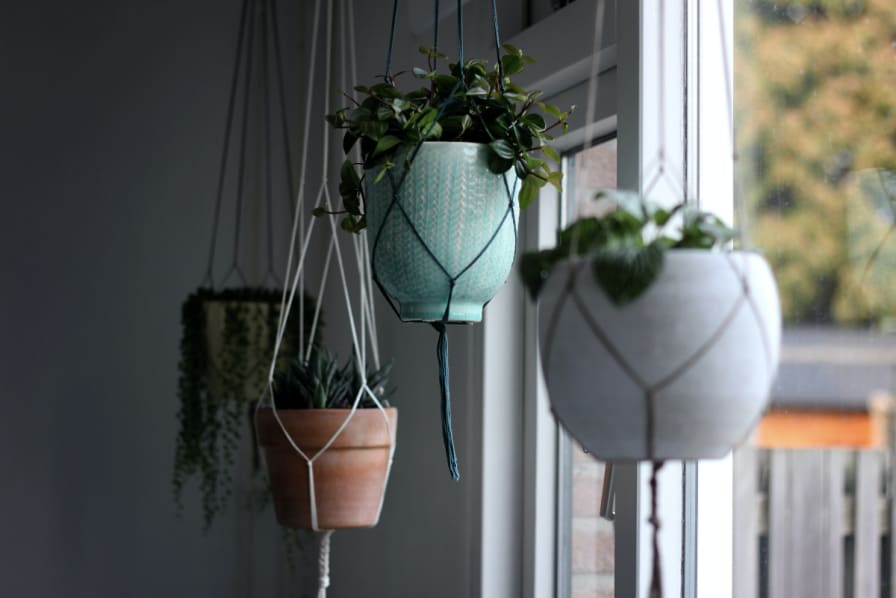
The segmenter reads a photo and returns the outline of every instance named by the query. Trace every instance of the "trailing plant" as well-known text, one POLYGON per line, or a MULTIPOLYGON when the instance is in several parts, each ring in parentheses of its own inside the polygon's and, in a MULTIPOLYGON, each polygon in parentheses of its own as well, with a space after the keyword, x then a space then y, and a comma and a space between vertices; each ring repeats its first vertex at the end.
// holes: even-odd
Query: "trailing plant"
MULTIPOLYGON (((344 130, 343 149, 347 156, 358 143, 362 161, 355 165, 349 158, 342 164, 339 189, 343 204, 342 228, 357 233, 366 226, 365 176, 373 176, 375 184, 397 167, 407 169, 419 144, 424 141, 459 141, 489 144, 488 168, 497 175, 514 169, 520 180, 519 203, 523 210, 534 200, 540 188, 549 183, 560 189, 562 174, 552 169, 545 158, 559 163, 559 154, 547 143, 554 138, 551 132, 558 127, 565 132, 570 111, 563 112, 553 105, 540 101, 541 91, 528 91, 512 81, 511 77, 520 73, 535 60, 515 47, 505 44, 500 62, 490 66, 486 60, 475 59, 449 64, 447 73, 437 70, 438 59, 447 57, 429 48, 421 48, 420 52, 427 57, 427 68, 413 68, 412 77, 425 85, 406 92, 401 90, 392 76, 382 83, 353 88, 363 99, 356 99, 346 94, 352 105, 327 115, 327 121, 335 128, 344 130), (545 115, 555 120, 546 125, 545 115)), ((321 215, 327 213, 319 207, 314 214, 321 215)))
MULTIPOLYGON (((176 444, 173 477, 174 496, 179 510, 183 509, 182 495, 187 482, 195 476, 198 480, 206 529, 210 526, 216 514, 225 508, 233 488, 232 471, 247 424, 253 439, 252 446, 255 451, 253 418, 255 402, 265 387, 277 330, 282 292, 278 290, 255 288, 216 290, 200 288, 188 297, 182 307, 178 393, 180 404, 178 415, 179 427, 176 444), (222 317, 213 318, 210 314, 215 308, 222 317)), ((288 326, 284 336, 281 354, 296 354, 299 326, 288 326)), ((307 335, 314 312, 314 302, 306 297, 304 330, 306 343, 311 341, 307 335)), ((265 484, 260 482, 259 503, 265 503, 265 484)), ((258 457, 253 453, 254 470, 259 471, 258 457)))
MULTIPOLYGON (((274 377, 274 401, 277 409, 350 409, 362 387, 363 381, 357 369, 355 357, 349 358, 340 368, 337 357, 322 349, 315 350, 308 361, 296 360, 274 377)), ((388 398, 395 390, 387 387, 392 364, 388 363, 379 368, 369 367, 367 375, 367 384, 383 406, 389 406, 388 398)), ((378 406, 367 393, 362 393, 358 408, 374 408, 378 406)))
POLYGON ((623 305, 639 297, 659 275, 663 268, 665 252, 670 249, 718 249, 734 238, 735 232, 714 215, 682 203, 666 208, 633 192, 606 189, 595 196, 605 210, 602 216, 582 218, 558 233, 557 245, 553 248, 524 254, 519 262, 521 275, 531 297, 535 300, 555 265, 571 257, 580 257, 591 261, 591 270, 596 282, 616 305, 623 305))

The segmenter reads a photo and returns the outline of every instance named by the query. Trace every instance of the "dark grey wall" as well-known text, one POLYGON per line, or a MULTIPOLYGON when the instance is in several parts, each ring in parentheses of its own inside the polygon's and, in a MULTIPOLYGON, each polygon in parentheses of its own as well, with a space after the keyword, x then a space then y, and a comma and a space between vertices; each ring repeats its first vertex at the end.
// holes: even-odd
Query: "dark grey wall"
MULTIPOLYGON (((0 425, 0 595, 21 597, 176 596, 237 596, 246 583, 236 516, 225 517, 208 536, 202 536, 198 502, 190 495, 183 519, 176 519, 170 482, 176 424, 176 374, 180 303, 202 275, 240 1, 196 0, 189 2, 77 2, 47 1, 4 3, 0 29, 0 365, 3 408, 0 425)), ((271 595, 275 585, 264 562, 279 547, 277 531, 260 521, 254 554, 259 595, 271 595)), ((283 20, 297 24, 297 6, 283 20)), ((297 35, 287 41, 299 49, 297 35)))
MULTIPOLYGON (((282 564, 281 543, 270 512, 258 520, 248 545, 244 520, 231 513, 203 536, 197 497, 189 494, 183 519, 176 519, 170 481, 174 446, 180 303, 202 279, 239 7, 239 0, 74 3, 50 0, 5 4, 0 22, 0 395, 3 400, 0 439, 0 596, 65 598, 191 596, 298 596, 282 564)), ((434 333, 426 326, 400 326, 388 311, 380 309, 384 354, 395 358, 400 413, 396 459, 380 525, 376 529, 339 532, 333 538, 332 596, 478 596, 481 486, 481 328, 451 331, 455 426, 463 477, 459 484, 449 480, 441 447, 434 333)), ((305 75, 301 50, 309 44, 311 2, 280 2, 295 138, 305 75)), ((382 73, 390 2, 356 2, 361 79, 382 73)), ((468 22, 468 52, 488 45, 489 23, 486 3, 478 3, 468 22)), ((396 47, 396 66, 403 69, 425 40, 404 31, 396 47)), ((305 158, 311 172, 320 172, 319 139, 305 158)), ((339 332, 338 315, 328 321, 328 335, 339 332)), ((337 314, 342 305, 330 295, 326 308, 337 314)))

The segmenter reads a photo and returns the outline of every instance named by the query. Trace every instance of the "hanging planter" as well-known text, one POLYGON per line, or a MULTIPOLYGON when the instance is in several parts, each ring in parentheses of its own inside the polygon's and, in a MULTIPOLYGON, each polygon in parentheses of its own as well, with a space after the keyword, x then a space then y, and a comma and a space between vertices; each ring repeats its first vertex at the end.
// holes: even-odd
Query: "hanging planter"
MULTIPOLYGON (((206 526, 210 525, 215 515, 225 507, 233 485, 232 467, 238 453, 247 421, 251 422, 254 403, 266 389, 283 295, 278 291, 259 288, 241 288, 216 291, 201 288, 189 296, 182 308, 182 328, 178 391, 180 401, 178 434, 175 453, 174 476, 175 495, 178 501, 187 482, 193 475, 198 477, 206 526)), ((282 348, 283 354, 295 354, 299 348, 298 326, 284 330, 282 348)), ((312 342, 308 333, 314 310, 312 299, 305 298, 309 305, 305 319, 305 346, 312 342)))
MULTIPOLYGON (((205 345, 189 349, 205 352, 206 361, 207 393, 216 400, 235 400, 240 401, 255 400, 264 391, 267 379, 267 369, 270 364, 283 293, 277 290, 247 287, 217 291, 202 288, 189 298, 187 303, 199 300, 202 320, 188 324, 199 328, 183 331, 183 339, 195 339, 205 345), (197 338, 200 329, 205 338, 197 338)), ((296 330, 290 330, 284 340, 289 350, 294 353, 297 349, 296 330)), ((185 309, 197 309, 192 304, 185 309)))
POLYGON ((552 170, 542 158, 560 159, 549 145, 554 127, 565 130, 569 113, 538 101, 541 92, 524 90, 510 80, 534 59, 506 44, 500 62, 490 71, 485 60, 470 60, 449 65, 448 73, 437 70, 438 59, 445 56, 427 48, 420 51, 428 58, 427 68, 414 68, 414 77, 426 86, 403 93, 390 75, 384 83, 355 87, 366 98, 327 117, 332 126, 345 131, 343 145, 347 154, 357 143, 361 152, 360 170, 348 159, 342 166, 340 189, 344 207, 343 228, 356 233, 370 225, 368 238, 376 279, 403 321, 479 322, 483 307, 506 281, 515 251, 519 209, 527 207, 547 182, 560 188, 561 173, 552 170), (555 117, 555 123, 546 126, 544 114, 555 117))
MULTIPOLYGON (((359 410, 312 468, 297 454, 279 427, 270 408, 260 408, 257 417, 259 441, 264 450, 277 519, 280 525, 290 528, 314 529, 311 504, 315 502, 318 529, 333 529, 374 526, 378 523, 386 486, 397 421, 397 409, 386 409, 387 421, 377 409, 359 410), (309 483, 313 476, 314 494, 313 500, 309 483)), ((299 448, 308 455, 314 455, 323 449, 349 415, 349 409, 324 409, 307 412, 286 409, 279 414, 284 426, 299 448)))
MULTIPOLYGON (((514 259, 518 210, 515 194, 517 179, 513 172, 495 175, 487 166, 491 151, 487 145, 467 142, 424 142, 405 173, 391 173, 375 183, 376 170, 366 172, 370 252, 375 258, 373 266, 385 291, 398 305, 400 319, 407 321, 428 321, 481 322, 483 307, 506 281, 514 259), (508 209, 508 188, 513 202, 508 209), (394 190, 403 177, 400 189, 394 190)), ((398 162, 404 164, 405 156, 399 155, 398 162)))
POLYGON ((306 363, 297 363, 274 379, 272 391, 277 411, 270 407, 260 407, 255 415, 259 444, 263 447, 278 521, 283 527, 322 530, 374 526, 378 522, 395 445, 397 410, 388 406, 385 387, 390 367, 368 373, 367 384, 371 390, 368 396, 352 360, 339 369, 335 359, 319 351, 306 363))
POLYGON ((637 196, 616 192, 602 194, 617 204, 605 217, 583 219, 562 233, 556 249, 526 255, 521 265, 530 292, 539 299, 539 334, 542 364, 554 413, 581 445, 598 458, 609 461, 717 458, 723 456, 751 431, 766 405, 777 365, 780 340, 781 315, 775 283, 766 261, 756 253, 711 251, 712 247, 728 240, 731 234, 715 217, 680 207, 667 211, 640 202, 637 196), (682 234, 669 237, 663 231, 679 218, 682 234), (653 226, 655 236, 643 232, 653 226))
MULTIPOLYGON (((274 199, 293 198, 288 127, 276 3, 266 0, 243 0, 237 37, 214 209, 210 214, 211 239, 204 279, 182 304, 178 397, 180 401, 173 478, 175 500, 180 511, 185 487, 193 480, 197 480, 206 529, 226 506, 235 489, 250 488, 240 502, 246 504, 266 499, 266 484, 256 476, 258 458, 254 453, 246 484, 234 484, 243 439, 252 434, 253 404, 266 389, 283 297, 282 282, 275 273, 274 252, 275 222, 279 218, 274 199), (273 131, 283 130, 284 185, 275 187, 273 131), (229 265, 224 276, 215 276, 215 269, 221 265, 219 236, 226 230, 233 230, 233 246, 228 248, 229 265), (253 118, 252 106, 260 106, 259 118, 253 118), (249 193, 247 189, 260 189, 260 193, 249 193), (257 155, 248 148, 259 147, 257 155)), ((285 331, 283 352, 295 354, 307 342, 313 306, 304 315, 305 339, 300 338, 299 326, 285 331)))
POLYGON ((483 308, 505 282, 515 255, 519 212, 535 199, 540 188, 549 183, 560 189, 561 173, 553 170, 546 160, 560 161, 557 152, 549 146, 553 129, 566 130, 569 113, 539 101, 540 92, 525 90, 510 80, 534 60, 513 46, 499 44, 496 27, 497 61, 492 68, 484 59, 462 60, 439 72, 438 61, 446 57, 435 49, 420 49, 427 58, 426 68, 413 68, 413 77, 424 85, 407 92, 400 90, 387 64, 384 82, 354 88, 364 98, 326 117, 331 126, 344 131, 343 148, 348 155, 356 146, 360 149, 360 163, 347 159, 341 169, 340 190, 344 209, 334 212, 318 207, 315 215, 343 214, 342 228, 353 233, 367 229, 373 278, 401 321, 431 322, 439 333, 438 346, 443 434, 450 474, 459 479, 451 427, 446 324, 480 322, 483 308), (545 116, 555 120, 546 125, 545 116))

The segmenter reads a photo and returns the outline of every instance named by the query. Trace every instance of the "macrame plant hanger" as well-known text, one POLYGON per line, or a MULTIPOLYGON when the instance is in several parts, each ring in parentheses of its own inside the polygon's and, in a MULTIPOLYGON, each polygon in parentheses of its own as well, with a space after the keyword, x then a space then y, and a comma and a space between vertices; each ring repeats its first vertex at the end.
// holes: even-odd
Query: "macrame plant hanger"
POLYGON ((234 483, 233 467, 240 442, 242 426, 264 378, 267 350, 259 360, 242 359, 247 352, 227 351, 240 344, 227 339, 232 322, 264 320, 256 328, 272 334, 250 339, 252 354, 268 341, 272 347, 276 316, 270 297, 278 297, 283 284, 275 263, 274 246, 276 213, 291 211, 294 191, 280 39, 276 3, 271 0, 242 0, 230 78, 221 152, 217 167, 207 260, 197 288, 182 305, 181 320, 185 327, 181 341, 181 355, 178 394, 181 401, 174 476, 175 498, 180 507, 180 494, 190 476, 199 475, 206 525, 226 506, 234 483), (282 149, 274 136, 274 127, 282 131, 282 149), (225 247, 222 238, 232 233, 232 247, 225 247), (275 150, 282 151, 283 165, 278 169, 280 157, 275 150), (279 176, 285 175, 285 183, 281 188, 279 176), (215 337, 214 352, 208 337, 215 337))
MULTIPOLYGON (((374 366, 379 369, 380 363, 372 294, 372 275, 369 264, 365 233, 351 237, 352 250, 357 268, 358 296, 357 308, 353 305, 340 238, 344 236, 335 222, 328 181, 330 132, 325 124, 322 138, 320 180, 312 207, 326 210, 328 243, 308 339, 314 339, 322 302, 334 255, 352 341, 356 370, 362 384, 344 421, 322 447, 313 454, 303 451, 288 431, 278 413, 273 382, 278 359, 292 308, 296 308, 303 322, 305 266, 318 218, 305 219, 308 160, 303 160, 297 190, 285 279, 289 284, 284 288, 273 356, 268 374, 268 382, 256 405, 256 409, 268 402, 280 430, 294 451, 307 465, 311 528, 317 535, 319 544, 318 561, 318 598, 325 598, 329 583, 329 559, 332 530, 321 529, 318 524, 318 509, 314 483, 314 463, 330 449, 354 416, 362 399, 369 398, 380 412, 389 437, 393 439, 390 446, 386 476, 387 482, 395 448, 394 433, 382 402, 367 384, 368 345, 374 366)), ((323 89, 324 106, 329 105, 332 82, 334 34, 334 4, 338 3, 342 19, 341 36, 341 54, 343 62, 348 59, 353 77, 355 72, 354 17, 351 0, 336 0, 327 2, 325 23, 321 23, 321 0, 315 0, 306 92, 301 156, 309 156, 309 133, 312 123, 313 90, 323 89), (326 32, 324 83, 318 82, 315 78, 319 43, 318 34, 322 24, 326 32)), ((313 347, 311 341, 306 348, 300 334, 299 355, 306 362, 311 356, 313 347)))
MULTIPOLYGON (((507 208, 488 240, 470 262, 458 271, 452 273, 434 252, 403 205, 399 196, 411 167, 425 139, 453 101, 456 93, 467 86, 462 76, 452 90, 448 98, 437 107, 437 115, 422 134, 421 139, 410 153, 406 165, 397 176, 392 170, 388 171, 387 178, 391 191, 391 200, 385 212, 382 225, 377 230, 371 251, 372 279, 397 317, 406 322, 380 280, 377 269, 377 253, 382 241, 382 232, 390 217, 402 219, 409 228, 427 256, 449 282, 445 309, 440 320, 430 323, 438 334, 436 350, 439 368, 440 403, 443 439, 450 476, 455 480, 460 479, 452 428, 448 337, 447 326, 453 323, 449 317, 455 287, 458 281, 480 260, 509 220, 514 234, 514 249, 517 243, 517 211, 515 202, 518 180, 510 182, 506 173, 502 177, 507 199, 507 208)), ((395 39, 399 0, 393 0, 393 7, 385 68, 384 81, 389 84, 394 84, 392 72, 392 56, 395 39)), ((491 1, 494 37, 500 88, 504 90, 504 78, 500 52, 501 46, 498 23, 496 0, 491 1)), ((457 0, 456 9, 457 17, 458 63, 464 65, 464 41, 463 0, 457 0)), ((434 0, 433 37, 433 50, 438 53, 440 0, 434 0)), ((491 140, 495 139, 478 108, 476 115, 491 140)), ((476 109, 476 99, 468 98, 472 106, 476 109)), ((433 63, 436 69, 438 60, 436 56, 433 63)))
MULTIPOLYGON (((643 393, 646 408, 647 454, 652 465, 649 485, 651 493, 649 522, 652 527, 652 551, 653 559, 649 590, 649 598, 663 598, 659 532, 661 525, 658 513, 658 475, 665 462, 655 458, 655 405, 663 390, 685 374, 703 356, 710 351, 742 309, 749 309, 757 324, 764 352, 766 367, 770 370, 774 368, 771 346, 762 323, 762 316, 749 287, 746 260, 741 267, 727 251, 726 260, 743 291, 730 307, 719 325, 691 354, 685 356, 658 381, 649 382, 613 343, 610 337, 590 314, 576 288, 576 280, 582 273, 581 269, 573 270, 567 283, 567 292, 550 315, 547 346, 553 346, 555 325, 569 298, 580 314, 593 335, 615 363, 643 393)), ((663 179, 671 182, 683 201, 688 200, 683 174, 666 157, 665 107, 665 57, 661 50, 658 68, 658 138, 657 151, 645 168, 642 196, 647 197, 663 179)), ((594 48, 591 60, 591 74, 588 91, 586 123, 586 148, 591 146, 598 83, 600 39, 603 26, 604 2, 598 2, 596 9, 594 48)), ((733 99, 729 85, 730 77, 722 0, 717 0, 730 140, 733 160, 737 159, 734 142, 733 99)), ((664 49, 666 20, 664 0, 658 2, 658 46, 664 49)), ((742 195, 738 179, 735 174, 735 195, 742 195)))
POLYGON ((240 255, 242 244, 242 220, 246 190, 246 176, 250 112, 252 101, 253 75, 258 76, 262 114, 262 160, 264 164, 264 187, 266 242, 266 265, 261 284, 280 288, 284 284, 276 270, 274 255, 274 196, 272 146, 271 84, 269 46, 273 46, 280 125, 287 197, 293 197, 295 193, 292 168, 289 127, 286 109, 281 47, 276 3, 271 0, 243 0, 226 116, 223 146, 220 161, 206 270, 201 285, 212 290, 227 286, 234 277, 243 286, 248 286, 248 279, 240 264, 240 255), (223 277, 216 283, 214 272, 229 163, 235 126, 239 126, 239 142, 233 228, 233 244, 230 263, 223 277), (257 60, 261 69, 260 73, 252 73, 257 60), (237 96, 241 93, 242 97, 237 116, 237 96))

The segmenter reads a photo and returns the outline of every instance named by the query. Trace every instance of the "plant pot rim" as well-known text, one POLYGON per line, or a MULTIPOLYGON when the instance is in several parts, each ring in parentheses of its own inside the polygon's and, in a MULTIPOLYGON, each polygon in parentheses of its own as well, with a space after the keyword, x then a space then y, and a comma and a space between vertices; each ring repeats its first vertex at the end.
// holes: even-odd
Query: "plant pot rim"
MULTIPOLYGON (((319 413, 328 412, 340 412, 347 413, 353 410, 350 408, 284 408, 278 407, 276 412, 281 413, 285 412, 289 413, 302 412, 315 412, 319 413)), ((359 406, 354 410, 359 413, 370 412, 377 412, 381 409, 378 407, 363 407, 359 406)), ((386 411, 397 411, 397 407, 393 406, 383 406, 382 409, 386 411)), ((268 406, 258 407, 259 411, 267 410, 268 411, 272 411, 274 407, 268 406)))
POLYGON ((422 145, 433 146, 452 146, 463 145, 479 147, 487 147, 488 144, 482 142, 460 141, 446 141, 437 140, 433 141, 424 141, 422 145))
MULTIPOLYGON (((700 255, 711 256, 740 255, 755 256, 764 258, 764 255, 759 251, 751 249, 742 249, 728 250, 693 248, 671 248, 666 250, 664 254, 673 256, 680 255, 700 255)), ((557 264, 568 263, 590 262, 591 258, 586 255, 575 255, 562 258, 557 264)))
MULTIPOLYGON (((352 409, 278 409, 277 414, 292 438, 303 450, 312 450, 320 448, 327 444, 336 432, 345 423, 344 428, 332 443, 331 448, 372 447, 390 446, 395 442, 398 411, 396 407, 384 407, 383 412, 378 408, 358 408, 346 424, 345 420, 352 409), (383 415, 390 424, 385 427, 383 415)), ((259 442, 262 446, 277 446, 288 447, 289 444, 274 416, 272 407, 267 406, 258 408, 255 421, 259 442)))

